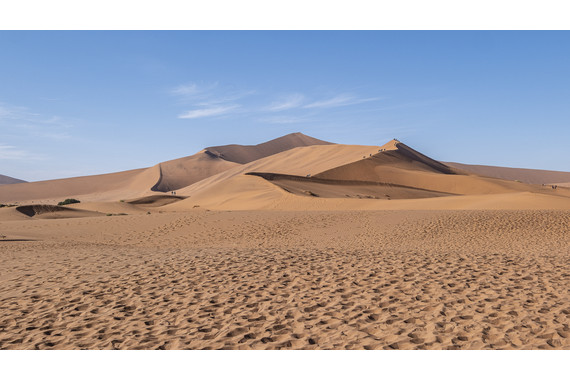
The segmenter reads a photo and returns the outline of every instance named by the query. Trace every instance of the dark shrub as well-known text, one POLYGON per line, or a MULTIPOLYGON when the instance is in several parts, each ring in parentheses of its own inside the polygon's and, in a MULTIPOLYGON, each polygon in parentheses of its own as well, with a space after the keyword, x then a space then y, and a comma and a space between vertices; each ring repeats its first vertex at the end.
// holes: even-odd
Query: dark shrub
POLYGON ((58 203, 58 206, 62 206, 70 204, 80 203, 80 201, 76 199, 66 199, 63 201, 58 203))

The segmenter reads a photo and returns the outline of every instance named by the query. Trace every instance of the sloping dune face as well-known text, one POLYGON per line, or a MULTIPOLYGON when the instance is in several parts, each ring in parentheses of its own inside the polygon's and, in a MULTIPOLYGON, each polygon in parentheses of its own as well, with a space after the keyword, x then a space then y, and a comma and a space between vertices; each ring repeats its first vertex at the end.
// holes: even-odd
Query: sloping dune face
POLYGON ((402 208, 425 209, 499 208, 531 208, 537 206, 548 208, 570 208, 569 193, 563 189, 554 190, 546 187, 478 176, 446 165, 430 158, 395 140, 383 146, 361 146, 331 145, 297 148, 243 165, 211 177, 180 190, 178 193, 190 198, 165 207, 169 209, 187 209, 199 206, 216 209, 255 209, 306 210, 333 209, 397 209, 402 208))
POLYGON ((25 181, 4 175, 0 175, 0 185, 8 184, 23 183, 27 181, 25 181))
POLYGON ((451 167, 463 170, 482 176, 490 177, 532 184, 570 184, 570 172, 529 169, 515 168, 492 166, 463 164, 452 162, 448 162, 447 165, 451 167))
POLYGON ((246 175, 251 172, 260 172, 277 173, 305 177, 313 173, 323 171, 369 157, 380 150, 378 146, 366 146, 333 144, 335 145, 319 145, 295 148, 229 170, 196 183, 176 192, 180 195, 190 196, 190 198, 172 205, 172 209, 191 208, 198 204, 209 207, 220 207, 226 209, 255 209, 267 207, 281 207, 284 198, 292 202, 298 202, 300 197, 295 196, 266 180, 256 176, 246 175))
POLYGON ((452 168, 442 163, 432 159, 414 150, 403 143, 395 142, 392 149, 383 150, 371 157, 346 165, 316 174, 314 178, 331 180, 352 181, 366 181, 397 185, 438 192, 459 195, 494 194, 518 191, 531 191, 539 189, 535 186, 497 179, 481 177, 452 168))
POLYGON ((209 155, 240 164, 244 164, 269 156, 291 149, 304 146, 323 145, 330 145, 332 143, 313 138, 300 133, 294 133, 263 143, 249 146, 239 145, 230 145, 211 147, 206 148, 205 151, 209 155))
POLYGON ((148 169, 137 169, 123 172, 81 177, 7 185, 0 188, 0 202, 22 202, 32 200, 40 200, 52 203, 70 197, 80 197, 84 199, 103 200, 114 200, 123 197, 135 197, 143 194, 145 189, 149 189, 159 180, 159 171, 149 167, 148 169))
POLYGON ((152 188, 153 191, 167 192, 180 189, 187 186, 216 174, 240 165, 206 153, 204 150, 194 155, 161 163, 157 165, 160 172, 160 177, 158 181, 152 188))
POLYGON ((3 186, 0 190, 0 202, 16 202, 39 201, 46 203, 53 203, 67 197, 79 197, 84 200, 97 202, 139 197, 148 195, 158 192, 168 192, 178 190, 215 175, 240 166, 244 164, 294 148, 316 145, 320 146, 332 144, 298 133, 294 133, 260 144, 251 146, 233 145, 206 148, 194 155, 161 163, 149 168, 108 174, 19 184, 7 186, 3 186))

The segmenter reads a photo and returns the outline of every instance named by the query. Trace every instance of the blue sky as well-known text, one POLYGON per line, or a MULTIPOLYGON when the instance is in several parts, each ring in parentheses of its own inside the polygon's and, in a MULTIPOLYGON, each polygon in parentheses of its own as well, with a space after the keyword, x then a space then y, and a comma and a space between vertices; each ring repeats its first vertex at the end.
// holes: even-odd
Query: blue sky
POLYGON ((110 172, 150 166, 165 160, 191 155, 207 146, 235 143, 254 144, 296 131, 337 143, 380 145, 395 137, 435 159, 467 163, 570 171, 570 32, 419 31, 333 32, 230 32, 167 31, 163 32, 116 32, 0 31, 0 173, 30 181, 110 172))

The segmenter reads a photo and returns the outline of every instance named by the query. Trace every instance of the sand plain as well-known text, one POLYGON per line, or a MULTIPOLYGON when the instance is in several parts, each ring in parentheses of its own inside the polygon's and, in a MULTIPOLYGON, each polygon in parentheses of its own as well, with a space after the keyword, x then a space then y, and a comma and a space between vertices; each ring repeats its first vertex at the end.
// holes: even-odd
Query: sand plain
POLYGON ((570 306, 569 283, 570 211, 505 210, 271 211, 209 211, 197 209, 193 211, 63 219, 14 220, 0 223, 0 230, 11 238, 0 241, 0 349, 570 349, 570 306))

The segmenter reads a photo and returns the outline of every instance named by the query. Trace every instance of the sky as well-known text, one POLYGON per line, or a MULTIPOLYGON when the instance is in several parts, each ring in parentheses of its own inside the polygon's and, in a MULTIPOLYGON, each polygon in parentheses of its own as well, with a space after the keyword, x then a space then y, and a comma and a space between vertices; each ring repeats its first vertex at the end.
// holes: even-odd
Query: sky
POLYGON ((160 162, 193 154, 208 146, 230 144, 257 144, 295 131, 339 144, 381 145, 394 138, 437 160, 476 164, 570 171, 570 31, 93 31, 0 31, 0 174, 33 181, 112 172, 152 166, 160 162))

